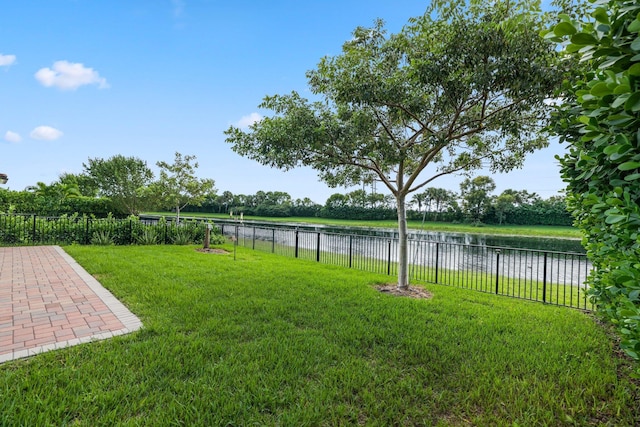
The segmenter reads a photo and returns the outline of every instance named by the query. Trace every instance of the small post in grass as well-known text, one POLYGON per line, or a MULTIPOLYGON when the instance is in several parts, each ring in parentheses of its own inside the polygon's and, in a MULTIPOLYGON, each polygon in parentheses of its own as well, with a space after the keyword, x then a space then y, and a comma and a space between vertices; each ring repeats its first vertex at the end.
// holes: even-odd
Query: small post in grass
POLYGON ((205 249, 209 249, 210 247, 210 237, 211 229, 212 227, 210 223, 207 223, 206 225, 204 241, 203 248, 205 249))

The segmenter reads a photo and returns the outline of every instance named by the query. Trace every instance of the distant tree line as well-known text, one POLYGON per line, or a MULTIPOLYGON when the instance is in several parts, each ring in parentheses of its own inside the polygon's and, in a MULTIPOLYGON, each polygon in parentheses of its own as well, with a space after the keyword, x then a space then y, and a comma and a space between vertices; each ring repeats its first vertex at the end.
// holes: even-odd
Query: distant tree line
POLYGON ((214 181, 210 179, 200 179, 195 176, 195 170, 198 166, 195 156, 183 155, 176 152, 174 163, 157 162, 160 172, 157 180, 145 161, 137 158, 117 155, 107 159, 89 158, 81 174, 62 174, 55 183, 47 184, 40 182, 21 191, 0 190, 0 212, 54 216, 79 214, 97 217, 124 217, 130 215, 137 215, 145 210, 158 209, 174 210, 178 221, 180 212, 187 205, 196 206, 203 202, 207 195, 215 192, 214 181))
MULTIPOLYGON (((261 191, 248 195, 225 191, 218 195, 213 180, 195 178, 195 157, 176 154, 174 163, 158 162, 160 174, 157 180, 144 161, 133 157, 115 156, 108 159, 88 159, 81 174, 62 174, 55 183, 47 184, 40 182, 22 191, 0 190, 0 212, 9 212, 53 216, 78 214, 99 217, 122 217, 152 210, 170 210, 179 217, 181 212, 194 213, 242 213, 246 216, 277 217, 313 217, 360 220, 395 220, 398 216, 393 196, 375 192, 375 186, 368 192, 364 188, 346 193, 334 193, 321 205, 308 198, 294 199, 284 191, 261 191)), ((499 195, 494 195, 495 183, 488 175, 465 179, 461 184, 459 193, 441 188, 430 187, 413 195, 408 204, 407 219, 418 220, 484 224, 550 225, 572 225, 572 219, 566 208, 564 197, 556 196, 545 200, 525 190, 505 190, 499 195)))
MULTIPOLYGON (((494 195, 495 183, 490 177, 482 176, 462 181, 460 193, 440 188, 429 187, 413 196, 409 203, 408 219, 418 220, 483 224, 546 225, 572 225, 572 219, 566 208, 564 196, 556 196, 543 200, 539 195, 523 190, 507 189, 499 195, 494 195)), ((218 194, 209 194, 200 206, 187 206, 183 212, 200 213, 218 213, 237 214, 242 213, 246 216, 281 217, 315 217, 339 219, 368 220, 395 220, 397 216, 394 199, 388 195, 360 189, 344 194, 340 193, 332 194, 322 206, 308 198, 294 200, 287 192, 273 191, 259 191, 253 195, 235 194, 229 191, 218 194)))

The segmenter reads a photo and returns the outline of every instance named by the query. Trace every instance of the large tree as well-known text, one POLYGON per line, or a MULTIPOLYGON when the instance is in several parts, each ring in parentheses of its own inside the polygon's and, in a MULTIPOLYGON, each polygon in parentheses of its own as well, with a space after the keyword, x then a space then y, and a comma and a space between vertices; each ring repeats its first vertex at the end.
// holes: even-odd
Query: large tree
POLYGON ((372 174, 387 187, 396 199, 398 216, 399 248, 398 287, 408 288, 407 231, 405 201, 409 194, 422 188, 440 176, 487 167, 492 171, 507 171, 522 165, 525 154, 547 145, 547 138, 540 130, 546 123, 545 102, 559 83, 555 50, 538 36, 545 20, 535 1, 496 1, 489 4, 476 0, 469 5, 464 2, 435 1, 432 9, 414 19, 399 33, 387 36, 381 20, 370 28, 357 28, 338 56, 322 58, 316 69, 307 72, 309 87, 318 100, 310 101, 295 93, 265 97, 260 107, 275 112, 244 131, 233 126, 226 131, 227 140, 236 152, 270 166, 285 169, 307 165, 319 171, 320 178, 332 186, 357 184, 372 174))
POLYGON ((160 169, 159 178, 150 188, 150 193, 155 201, 163 207, 175 209, 177 223, 180 219, 180 212, 186 205, 190 204, 196 206, 201 205, 208 195, 215 192, 213 179, 200 179, 195 176, 195 171, 199 166, 196 160, 196 156, 190 155, 182 155, 176 151, 174 161, 172 164, 162 161, 157 162, 157 165, 160 169))
POLYGON ((123 212, 134 215, 138 214, 147 207, 147 201, 145 196, 147 187, 153 179, 153 173, 144 161, 135 157, 126 157, 122 155, 115 155, 108 159, 89 158, 87 164, 83 164, 85 174, 90 176, 98 189, 98 195, 110 198, 115 207, 123 212))

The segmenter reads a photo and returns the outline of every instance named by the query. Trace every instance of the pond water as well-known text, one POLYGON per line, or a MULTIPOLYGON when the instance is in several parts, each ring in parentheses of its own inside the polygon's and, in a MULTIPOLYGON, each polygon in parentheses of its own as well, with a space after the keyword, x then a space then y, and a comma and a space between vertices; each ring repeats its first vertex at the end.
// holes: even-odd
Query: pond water
MULTIPOLYGON (((585 250, 581 244, 580 239, 574 238, 539 237, 527 236, 493 235, 478 233, 460 233, 423 230, 409 229, 408 234, 410 240, 415 240, 470 245, 530 249, 545 251, 568 252, 584 254, 585 250)), ((244 225, 248 226, 271 227, 289 229, 297 229, 303 231, 314 231, 337 234, 349 234, 361 236, 370 236, 394 239, 398 237, 397 229, 385 228, 333 226, 298 223, 281 223, 265 222, 243 221, 244 225)), ((222 220, 226 223, 236 223, 229 220, 222 220)))
MULTIPOLYGON (((591 268, 578 239, 570 239, 485 235, 465 233, 431 232, 412 230, 409 234, 408 247, 409 259, 413 276, 426 280, 431 280, 428 275, 439 269, 450 273, 464 271, 487 276, 498 275, 534 283, 541 282, 565 286, 582 286, 591 268)), ((295 254, 312 259, 327 258, 328 254, 341 255, 343 261, 348 258, 350 263, 366 258, 380 261, 377 265, 378 272, 394 273, 398 259, 397 232, 391 229, 317 226, 305 224, 283 224, 224 221, 223 233, 230 236, 236 234, 240 244, 249 247, 267 243, 269 247, 295 248, 295 254)))

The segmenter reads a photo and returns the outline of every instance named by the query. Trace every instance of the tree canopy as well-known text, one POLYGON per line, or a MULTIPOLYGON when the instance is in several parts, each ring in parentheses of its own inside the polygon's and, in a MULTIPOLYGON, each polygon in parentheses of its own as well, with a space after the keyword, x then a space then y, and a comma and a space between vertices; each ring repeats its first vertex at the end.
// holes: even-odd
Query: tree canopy
POLYGON ((160 171, 158 180, 150 187, 149 192, 156 203, 164 207, 175 209, 178 222, 180 217, 180 212, 186 205, 190 204, 196 206, 200 205, 206 198, 210 194, 214 192, 214 181, 211 179, 198 179, 195 175, 195 171, 199 166, 196 160, 196 156, 190 155, 182 155, 176 151, 174 161, 172 164, 162 161, 157 162, 160 171))
POLYGON ((153 173, 148 167, 146 162, 135 157, 126 157, 122 155, 115 155, 108 159, 89 158, 87 164, 83 164, 85 174, 90 176, 98 189, 98 195, 110 198, 116 208, 130 214, 137 215, 146 207, 145 196, 146 188, 153 179, 153 173))
POLYGON ((521 165, 526 154, 547 145, 547 138, 542 131, 547 119, 545 103, 561 80, 555 49, 538 36, 544 25, 543 14, 528 2, 497 1, 481 7, 477 3, 437 2, 435 8, 412 20, 397 34, 388 35, 380 19, 371 28, 358 27, 339 55, 322 58, 316 68, 307 73, 309 87, 317 100, 307 100, 296 92, 265 97, 260 107, 275 113, 251 126, 248 132, 231 126, 225 133, 235 151, 261 163, 286 170, 298 166, 309 166, 317 170, 321 179, 333 186, 355 184, 372 174, 387 187, 397 200, 400 239, 398 287, 408 287, 405 206, 405 197, 443 175, 488 167, 493 172, 510 170, 521 165))

